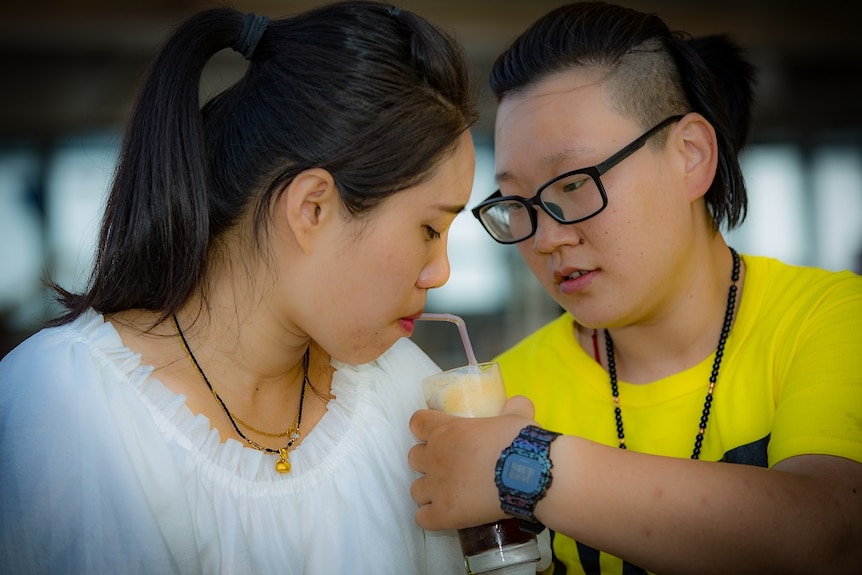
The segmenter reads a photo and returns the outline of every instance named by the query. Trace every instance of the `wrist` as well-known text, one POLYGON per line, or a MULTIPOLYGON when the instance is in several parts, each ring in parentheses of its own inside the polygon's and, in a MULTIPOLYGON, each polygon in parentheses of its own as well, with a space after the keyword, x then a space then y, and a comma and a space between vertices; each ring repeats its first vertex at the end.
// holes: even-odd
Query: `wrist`
POLYGON ((553 465, 549 455, 551 444, 560 434, 529 425, 524 427, 510 445, 502 451, 495 469, 495 480, 498 490, 501 510, 508 515, 522 519, 522 529, 539 532, 543 527, 534 514, 535 506, 545 495, 553 480, 552 471, 553 465))

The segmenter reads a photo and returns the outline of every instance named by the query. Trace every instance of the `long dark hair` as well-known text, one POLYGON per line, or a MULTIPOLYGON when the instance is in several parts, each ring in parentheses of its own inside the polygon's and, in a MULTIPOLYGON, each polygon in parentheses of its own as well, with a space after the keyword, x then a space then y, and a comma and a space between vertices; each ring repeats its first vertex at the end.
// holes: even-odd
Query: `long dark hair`
POLYGON ((743 222, 747 207, 747 196, 738 155, 744 146, 750 129, 753 101, 754 68, 745 58, 740 48, 726 35, 692 38, 684 33, 671 31, 658 16, 602 2, 571 3, 553 10, 537 21, 497 59, 490 75, 491 87, 498 99, 525 89, 550 75, 577 67, 595 67, 605 72, 613 102, 620 113, 636 120, 645 130, 672 115, 694 111, 704 116, 715 128, 719 153, 717 173, 705 199, 716 230, 723 224, 730 230, 743 222))
POLYGON ((422 182, 456 145, 459 137, 476 119, 475 96, 468 69, 456 40, 415 14, 371 1, 351 1, 331 4, 290 17, 270 21, 253 52, 243 78, 199 108, 199 84, 203 67, 216 52, 234 45, 243 26, 244 15, 232 9, 209 9, 186 20, 167 40, 148 72, 128 125, 102 223, 95 262, 87 291, 78 295, 54 286, 65 312, 53 324, 70 322, 91 307, 104 314, 136 308, 159 311, 163 319, 174 313, 201 284, 220 239, 244 214, 254 213, 255 234, 266 224, 273 196, 303 170, 315 167, 329 170, 337 184, 346 210, 358 217, 398 191, 422 182))

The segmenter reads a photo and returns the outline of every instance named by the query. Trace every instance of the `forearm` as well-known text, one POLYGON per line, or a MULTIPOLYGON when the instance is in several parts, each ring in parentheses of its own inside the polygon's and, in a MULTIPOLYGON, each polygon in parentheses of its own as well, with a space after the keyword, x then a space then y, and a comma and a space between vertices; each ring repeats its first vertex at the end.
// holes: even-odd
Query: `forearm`
POLYGON ((846 462, 857 482, 829 480, 836 474, 816 476, 729 464, 665 458, 611 448, 573 437, 560 437, 551 448, 555 479, 546 497, 536 507, 536 516, 553 530, 661 574, 679 573, 857 572, 862 561, 859 543, 862 538, 862 486, 858 482, 860 464, 846 462))

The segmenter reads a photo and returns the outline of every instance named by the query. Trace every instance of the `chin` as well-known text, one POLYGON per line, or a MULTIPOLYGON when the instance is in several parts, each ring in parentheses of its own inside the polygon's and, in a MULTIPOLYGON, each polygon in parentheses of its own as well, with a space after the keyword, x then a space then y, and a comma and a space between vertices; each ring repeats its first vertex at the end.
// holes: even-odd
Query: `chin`
POLYGON ((333 358, 348 364, 355 365, 360 365, 374 361, 394 345, 398 338, 393 338, 387 342, 378 342, 366 343, 360 348, 355 348, 347 350, 343 353, 330 353, 333 358))

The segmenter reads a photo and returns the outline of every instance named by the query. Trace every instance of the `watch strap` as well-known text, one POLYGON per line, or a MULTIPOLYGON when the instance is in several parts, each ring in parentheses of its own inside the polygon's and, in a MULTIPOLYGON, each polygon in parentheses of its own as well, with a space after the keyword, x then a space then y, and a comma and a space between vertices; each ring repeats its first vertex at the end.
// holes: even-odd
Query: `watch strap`
POLYGON ((546 430, 536 426, 530 425, 521 430, 510 446, 503 450, 497 464, 495 472, 495 479, 499 492, 501 508, 507 514, 521 519, 521 530, 537 533, 542 531, 545 527, 534 517, 533 512, 538 501, 543 498, 552 480, 551 469, 553 465, 549 458, 550 443, 561 434, 546 430), (541 466, 538 491, 534 493, 526 493, 507 487, 502 476, 506 459, 511 454, 518 454, 534 460, 541 466))

